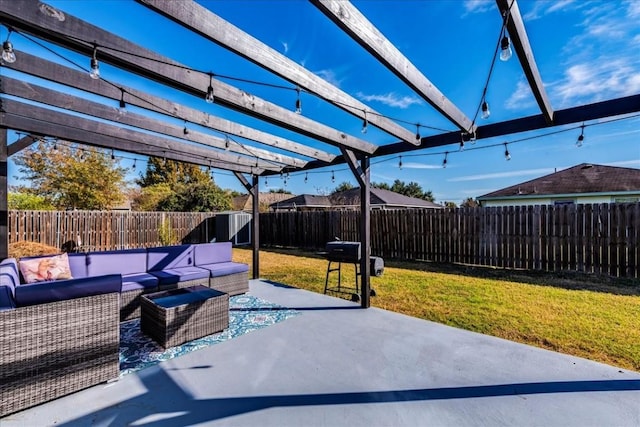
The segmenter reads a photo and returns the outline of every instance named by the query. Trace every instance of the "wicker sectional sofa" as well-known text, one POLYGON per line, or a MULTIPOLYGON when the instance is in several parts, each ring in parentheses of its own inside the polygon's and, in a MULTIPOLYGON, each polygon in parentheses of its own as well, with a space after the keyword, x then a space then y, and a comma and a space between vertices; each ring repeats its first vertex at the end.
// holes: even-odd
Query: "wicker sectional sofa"
POLYGON ((232 262, 232 243, 223 242, 77 254, 68 254, 69 263, 72 279, 23 284, 17 260, 10 258, 0 262, 0 386, 0 417, 118 377, 119 373, 119 322, 139 317, 141 294, 201 284, 235 296, 248 291, 248 265, 232 262))

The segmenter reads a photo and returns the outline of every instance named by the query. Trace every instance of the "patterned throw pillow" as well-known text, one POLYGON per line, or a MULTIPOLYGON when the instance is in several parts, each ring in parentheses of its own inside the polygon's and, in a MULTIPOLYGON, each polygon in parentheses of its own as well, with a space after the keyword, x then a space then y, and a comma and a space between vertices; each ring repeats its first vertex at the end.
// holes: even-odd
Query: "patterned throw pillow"
POLYGON ((19 267, 26 283, 31 283, 64 279, 72 279, 69 264, 68 255, 65 253, 60 255, 48 257, 42 257, 19 261, 19 267))

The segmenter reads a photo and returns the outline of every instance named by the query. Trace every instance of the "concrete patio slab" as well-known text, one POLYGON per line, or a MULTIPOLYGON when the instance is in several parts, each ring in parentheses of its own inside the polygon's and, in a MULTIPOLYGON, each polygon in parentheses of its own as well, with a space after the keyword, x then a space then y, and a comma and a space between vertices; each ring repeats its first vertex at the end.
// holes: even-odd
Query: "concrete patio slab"
POLYGON ((94 387, 1 419, 1 426, 55 425, 60 426, 173 426, 196 425, 272 426, 464 426, 468 425, 551 426, 640 426, 640 374, 583 359, 462 330, 374 308, 364 310, 354 303, 265 281, 251 281, 250 294, 302 312, 299 316, 123 377, 119 381, 94 387))

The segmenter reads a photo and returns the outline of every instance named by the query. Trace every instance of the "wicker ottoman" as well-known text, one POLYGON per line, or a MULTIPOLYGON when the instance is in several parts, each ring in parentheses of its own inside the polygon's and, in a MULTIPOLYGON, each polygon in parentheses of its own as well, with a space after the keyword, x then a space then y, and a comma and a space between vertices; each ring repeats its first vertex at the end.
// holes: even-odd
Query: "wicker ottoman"
POLYGON ((141 331, 152 338, 165 348, 176 346, 192 340, 216 333, 229 327, 229 295, 202 285, 189 287, 141 295, 141 331))

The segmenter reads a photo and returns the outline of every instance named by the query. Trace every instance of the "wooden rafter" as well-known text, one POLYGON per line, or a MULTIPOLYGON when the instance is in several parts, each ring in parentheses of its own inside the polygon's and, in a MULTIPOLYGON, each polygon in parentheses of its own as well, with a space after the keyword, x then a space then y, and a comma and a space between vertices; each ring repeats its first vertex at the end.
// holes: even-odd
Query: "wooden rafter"
MULTIPOLYGON (((74 96, 11 78, 5 76, 0 83, 0 92, 56 107, 78 112, 102 119, 127 125, 173 137, 221 149, 225 149, 225 140, 193 130, 188 130, 188 134, 184 135, 184 128, 138 114, 130 112, 123 113, 113 107, 74 96)), ((264 161, 265 157, 257 153, 253 154, 254 159, 247 158, 247 153, 241 157, 226 152, 225 156, 233 156, 237 159, 244 158, 246 162, 256 163, 260 168, 278 170, 279 166, 270 161, 264 161)), ((286 164, 297 167, 302 167, 306 162, 291 158, 286 164)))
POLYGON ((163 15, 190 30, 222 46, 306 90, 361 119, 367 118, 369 123, 402 140, 414 145, 418 145, 419 141, 415 139, 414 133, 381 115, 371 108, 270 47, 221 18, 209 10, 193 1, 184 1, 177 2, 158 0, 136 0, 140 3, 163 15))
MULTIPOLYGON (((0 18, 17 30, 26 31, 38 37, 90 56, 97 45, 99 60, 204 99, 210 82, 209 76, 203 73, 195 72, 186 66, 115 35, 66 13, 64 22, 47 17, 39 11, 37 0, 0 0, 0 18)), ((215 95, 215 102, 222 105, 337 147, 346 147, 359 152, 374 153, 378 146, 302 116, 213 78, 212 84, 215 95)))
POLYGON ((554 118, 554 113, 544 87, 524 25, 516 0, 496 0, 497 5, 503 17, 509 15, 507 19, 507 30, 511 39, 511 43, 518 57, 523 70, 532 91, 547 124, 553 124, 554 118))
POLYGON ((38 139, 36 136, 31 135, 27 135, 22 137, 8 146, 8 157, 20 151, 25 148, 29 147, 34 142, 38 139))
MULTIPOLYGON (((257 142, 261 144, 291 152, 325 162, 331 162, 336 156, 332 154, 234 122, 214 116, 208 113, 161 98, 112 81, 86 79, 86 72, 78 71, 24 52, 15 50, 20 60, 13 63, 3 63, 5 67, 74 88, 115 100, 119 100, 121 93, 119 87, 125 90, 125 101, 129 104, 151 111, 177 118, 227 134, 233 135, 257 142)), ((263 158, 283 163, 289 163, 277 153, 264 154, 263 158)), ((240 145, 230 140, 229 151, 242 153, 247 153, 240 145)))
POLYGON ((24 103, 10 99, 2 99, 4 113, 0 118, 0 126, 31 133, 38 135, 45 135, 89 145, 135 153, 147 156, 162 157, 204 166, 211 166, 216 168, 241 172, 261 174, 265 170, 256 166, 246 159, 209 149, 198 147, 149 134, 135 131, 125 128, 24 103))
POLYGON ((345 32, 417 93, 443 115, 464 132, 474 132, 475 126, 470 119, 463 113, 434 86, 379 30, 357 9, 350 2, 341 0, 309 0, 345 32))

